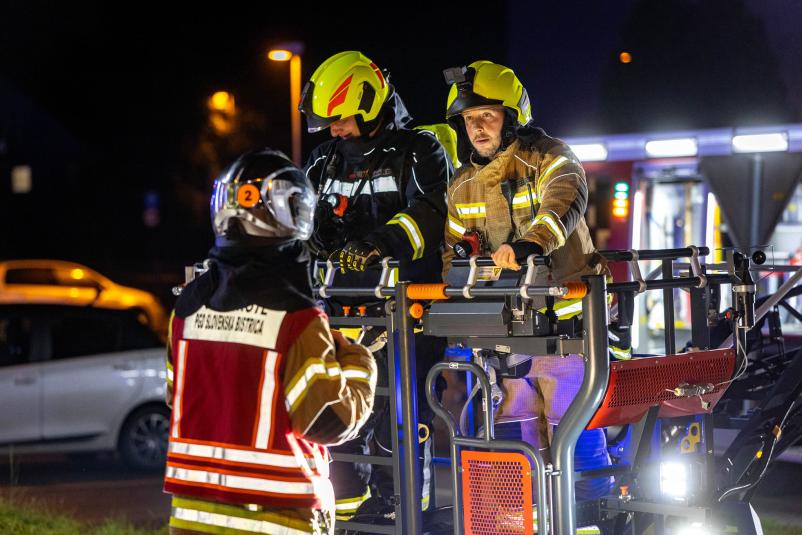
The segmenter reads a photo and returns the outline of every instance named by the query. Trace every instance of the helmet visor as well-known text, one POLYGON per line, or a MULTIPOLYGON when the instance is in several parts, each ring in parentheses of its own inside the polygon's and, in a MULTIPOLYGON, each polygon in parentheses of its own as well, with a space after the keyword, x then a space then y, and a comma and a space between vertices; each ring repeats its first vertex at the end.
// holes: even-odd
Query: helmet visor
POLYGON ((219 237, 226 233, 231 220, 238 220, 248 235, 270 238, 290 238, 306 240, 310 237, 313 227, 313 217, 317 198, 311 187, 304 186, 304 182, 286 176, 292 173, 304 173, 294 166, 287 166, 277 170, 266 177, 244 181, 236 181, 216 180, 211 205, 215 235, 219 237))
POLYGON ((303 91, 301 101, 298 108, 306 117, 307 123, 307 132, 314 133, 323 130, 341 118, 341 115, 326 117, 318 115, 313 111, 313 102, 314 84, 311 82, 307 82, 303 91))
POLYGON ((289 230, 292 237, 302 240, 307 240, 311 235, 313 228, 313 219, 316 203, 316 197, 313 190, 300 186, 295 182, 277 177, 284 172, 300 172, 296 167, 288 167, 275 172, 272 177, 268 177, 261 182, 261 197, 268 211, 279 225, 289 230))

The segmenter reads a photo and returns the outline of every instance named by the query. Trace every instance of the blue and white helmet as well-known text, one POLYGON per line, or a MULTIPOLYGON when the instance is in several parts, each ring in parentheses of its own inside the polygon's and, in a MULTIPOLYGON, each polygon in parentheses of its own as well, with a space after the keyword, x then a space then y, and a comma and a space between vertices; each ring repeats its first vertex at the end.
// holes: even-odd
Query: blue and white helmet
POLYGON ((270 148, 243 154, 225 169, 215 181, 211 203, 211 218, 216 238, 236 239, 238 234, 263 238, 308 240, 312 232, 316 200, 316 194, 306 174, 281 152, 270 148))

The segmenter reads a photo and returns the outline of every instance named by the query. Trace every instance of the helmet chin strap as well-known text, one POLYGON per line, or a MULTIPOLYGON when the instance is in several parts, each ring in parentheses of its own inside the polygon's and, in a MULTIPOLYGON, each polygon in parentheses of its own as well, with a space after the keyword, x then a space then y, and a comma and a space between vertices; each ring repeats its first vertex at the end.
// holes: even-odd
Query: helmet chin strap
POLYGON ((388 113, 384 104, 376 118, 371 121, 364 121, 361 116, 355 116, 355 119, 360 132, 359 139, 368 139, 385 124, 385 118, 388 113))
POLYGON ((516 137, 515 126, 516 128, 517 119, 516 115, 511 109, 504 107, 505 114, 501 134, 501 142, 496 154, 504 150, 515 141, 516 137))

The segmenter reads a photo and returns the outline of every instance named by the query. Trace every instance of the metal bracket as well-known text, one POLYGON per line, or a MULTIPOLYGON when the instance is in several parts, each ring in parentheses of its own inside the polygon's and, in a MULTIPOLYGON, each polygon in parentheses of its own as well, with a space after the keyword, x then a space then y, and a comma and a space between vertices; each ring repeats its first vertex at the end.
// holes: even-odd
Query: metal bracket
POLYGON ((499 358, 495 356, 486 356, 478 352, 475 360, 477 364, 483 368, 484 372, 488 379, 490 384, 490 392, 485 394, 491 397, 493 409, 497 409, 503 401, 504 397, 503 391, 498 383, 497 370, 500 366, 499 358))
POLYGON ((735 293, 755 293, 755 288, 756 288, 754 284, 742 284, 738 285, 733 285, 731 290, 735 293))
POLYGON ((474 297, 471 293, 472 288, 476 285, 478 275, 477 256, 472 256, 469 260, 469 264, 470 268, 467 282, 462 291, 463 296, 467 299, 471 299, 474 297))
POLYGON ((692 252, 690 259, 690 263, 693 276, 698 277, 700 281, 696 288, 702 288, 707 286, 707 278, 702 271, 702 269, 699 260, 699 251, 698 247, 692 245, 688 247, 692 252))
POLYGON ((633 280, 639 284, 639 288, 637 293, 643 293, 647 288, 646 283, 642 275, 638 261, 639 257, 638 251, 631 248, 628 252, 632 255, 632 260, 629 261, 630 269, 633 279, 633 280))
POLYGON ((184 288, 188 285, 197 277, 205 273, 210 267, 210 259, 206 259, 202 262, 197 262, 190 266, 184 266, 185 282, 181 285, 175 286, 171 289, 174 296, 180 296, 182 293, 184 288))
POLYGON ((531 299, 528 295, 528 288, 533 284, 535 275, 535 270, 536 268, 534 263, 535 255, 533 254, 527 257, 527 269, 524 281, 524 284, 520 288, 520 294, 522 298, 527 299, 531 299))
POLYGON ((326 298, 332 297, 327 293, 327 289, 332 285, 334 279, 335 273, 335 269, 332 260, 326 260, 326 270, 322 284, 318 291, 321 297, 326 298))
POLYGON ((382 270, 380 276, 378 285, 374 288, 374 295, 378 298, 383 298, 382 290, 389 286, 389 281, 391 274, 391 268, 389 267, 389 263, 392 258, 388 256, 383 258, 381 262, 382 270))

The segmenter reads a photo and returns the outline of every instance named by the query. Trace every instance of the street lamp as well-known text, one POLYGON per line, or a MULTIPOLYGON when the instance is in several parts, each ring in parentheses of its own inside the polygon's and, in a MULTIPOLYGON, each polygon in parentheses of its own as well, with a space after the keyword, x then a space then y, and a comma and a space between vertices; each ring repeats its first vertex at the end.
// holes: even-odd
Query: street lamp
POLYGON ((219 135, 228 135, 234 131, 237 112, 235 99, 234 95, 226 91, 217 91, 210 96, 207 100, 207 107, 210 113, 209 116, 210 123, 214 131, 219 135))
POLYGON ((279 44, 268 52, 268 58, 273 61, 290 61, 290 97, 291 119, 292 145, 292 159, 297 165, 301 166, 301 123, 300 112, 298 108, 301 96, 301 54, 304 48, 303 43, 296 41, 292 41, 279 44))

